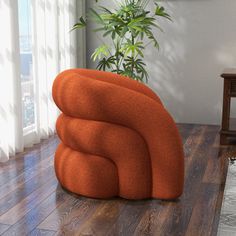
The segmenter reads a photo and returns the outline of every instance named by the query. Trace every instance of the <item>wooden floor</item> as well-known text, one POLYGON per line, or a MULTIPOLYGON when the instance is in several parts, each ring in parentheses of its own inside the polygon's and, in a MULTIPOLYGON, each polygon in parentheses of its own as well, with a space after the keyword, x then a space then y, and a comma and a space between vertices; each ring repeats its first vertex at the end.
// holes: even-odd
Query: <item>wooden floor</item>
POLYGON ((56 180, 53 167, 53 157, 58 141, 57 137, 53 137, 15 157, 5 164, 0 164, 0 235, 100 235, 122 235, 126 236, 133 235, 166 235, 171 236, 196 235, 216 235, 228 164, 226 153, 234 148, 233 146, 219 147, 218 126, 183 125, 179 126, 183 139, 186 158, 185 162, 186 166, 184 195, 178 200, 170 202, 157 200, 131 201, 122 199, 102 200, 89 199, 82 197, 76 197, 63 190, 56 180))

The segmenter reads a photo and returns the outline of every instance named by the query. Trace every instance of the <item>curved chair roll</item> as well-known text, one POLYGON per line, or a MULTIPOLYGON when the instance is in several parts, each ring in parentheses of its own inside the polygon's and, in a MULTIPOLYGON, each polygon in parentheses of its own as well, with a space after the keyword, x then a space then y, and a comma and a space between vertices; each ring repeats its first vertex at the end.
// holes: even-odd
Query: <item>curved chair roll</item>
POLYGON ((58 119, 56 127, 58 135, 62 142, 57 149, 55 156, 55 169, 57 177, 62 186, 72 192, 81 195, 97 198, 107 198, 118 196, 128 199, 143 199, 147 198, 172 199, 178 198, 183 191, 184 173, 184 163, 182 143, 178 130, 173 120, 164 107, 159 97, 147 86, 123 76, 107 72, 84 69, 70 69, 59 74, 53 83, 53 99, 62 112, 58 119))

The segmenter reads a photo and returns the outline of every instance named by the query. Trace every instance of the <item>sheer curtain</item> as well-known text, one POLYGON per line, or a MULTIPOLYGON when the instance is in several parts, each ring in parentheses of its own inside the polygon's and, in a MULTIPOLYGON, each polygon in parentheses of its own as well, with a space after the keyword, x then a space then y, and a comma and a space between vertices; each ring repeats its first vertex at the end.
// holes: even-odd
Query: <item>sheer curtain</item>
POLYGON ((71 28, 76 21, 77 15, 82 15, 84 11, 84 1, 68 0, 31 0, 32 34, 32 58, 34 86, 35 124, 33 129, 23 133, 22 116, 22 104, 20 78, 20 68, 19 37, 17 7, 16 1, 8 0, 0 0, 0 25, 4 32, 0 38, 0 130, 0 161, 6 161, 12 155, 23 150, 23 148, 34 144, 54 133, 55 129, 55 122, 59 112, 53 102, 51 92, 52 84, 55 77, 59 72, 65 69, 84 66, 84 45, 85 41, 83 32, 69 32, 71 28))
POLYGON ((1 31, 0 44, 0 161, 7 161, 10 155, 14 155, 15 153, 23 150, 23 143, 22 139, 23 133, 22 121, 21 102, 20 67, 19 42, 18 24, 17 5, 11 0, 0 0, 0 27, 1 31))

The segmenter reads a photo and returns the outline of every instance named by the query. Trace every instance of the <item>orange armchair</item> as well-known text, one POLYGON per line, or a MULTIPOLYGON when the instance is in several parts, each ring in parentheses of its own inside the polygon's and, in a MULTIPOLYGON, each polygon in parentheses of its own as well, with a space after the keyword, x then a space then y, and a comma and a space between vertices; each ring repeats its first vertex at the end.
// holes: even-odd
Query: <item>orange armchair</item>
POLYGON ((172 199, 178 198, 183 191, 184 173, 184 165, 183 150, 180 135, 173 120, 162 104, 158 96, 146 86, 129 78, 108 72, 84 69, 70 69, 59 74, 53 83, 53 99, 62 112, 57 121, 56 127, 58 135, 62 142, 55 153, 55 171, 58 179, 62 186, 72 192, 81 195, 97 198, 107 198, 118 196, 128 199, 143 199, 147 198, 172 199))

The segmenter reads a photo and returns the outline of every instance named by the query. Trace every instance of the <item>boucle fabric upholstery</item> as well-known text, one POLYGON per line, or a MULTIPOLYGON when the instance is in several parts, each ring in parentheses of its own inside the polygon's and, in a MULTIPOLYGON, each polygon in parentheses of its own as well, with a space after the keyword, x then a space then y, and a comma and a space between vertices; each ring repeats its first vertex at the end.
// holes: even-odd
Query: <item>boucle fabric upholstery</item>
POLYGON ((56 128, 61 142, 55 154, 55 171, 58 179, 62 186, 72 192, 81 195, 97 198, 107 198, 118 196, 128 199, 143 199, 147 198, 174 199, 179 197, 183 191, 184 171, 184 165, 183 150, 180 136, 174 121, 164 107, 159 97, 148 87, 138 82, 123 76, 107 72, 84 69, 70 69, 59 74, 53 83, 53 99, 62 112, 57 121, 56 128))

